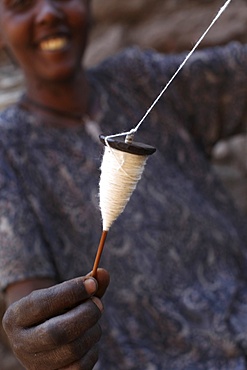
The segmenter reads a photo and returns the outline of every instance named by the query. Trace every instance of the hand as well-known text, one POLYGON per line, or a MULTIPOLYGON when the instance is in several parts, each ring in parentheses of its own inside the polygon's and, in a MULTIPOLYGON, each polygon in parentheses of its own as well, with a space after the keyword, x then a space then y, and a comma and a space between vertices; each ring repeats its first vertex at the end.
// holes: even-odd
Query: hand
POLYGON ((99 298, 104 294, 109 282, 109 275, 105 270, 99 269, 97 273, 97 281, 89 276, 77 278, 49 288, 34 291, 29 295, 10 305, 5 314, 3 320, 3 325, 9 339, 11 347, 16 356, 25 368, 29 370, 50 370, 54 369, 73 370, 91 370, 97 361, 98 357, 98 353, 97 344, 101 336, 101 330, 98 322, 101 316, 103 308, 102 304, 99 298))

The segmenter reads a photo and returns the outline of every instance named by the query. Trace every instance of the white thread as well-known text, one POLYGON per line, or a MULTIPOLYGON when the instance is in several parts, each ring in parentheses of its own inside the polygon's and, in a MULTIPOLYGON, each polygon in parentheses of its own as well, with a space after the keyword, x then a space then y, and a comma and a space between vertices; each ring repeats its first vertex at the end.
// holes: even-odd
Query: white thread
POLYGON ((101 166, 101 174, 99 186, 99 190, 100 206, 104 231, 108 231, 112 224, 123 211, 133 192, 143 172, 147 158, 147 156, 136 155, 120 151, 106 146, 101 166))
POLYGON ((174 74, 160 93, 149 108, 141 119, 136 126, 129 131, 116 134, 107 136, 105 139, 106 143, 109 138, 119 137, 120 136, 130 135, 136 133, 139 128, 148 115, 152 110, 154 107, 158 102, 167 89, 176 77, 197 48, 202 41, 210 30, 226 9, 232 0, 227 0, 225 4, 221 7, 219 11, 206 30, 199 39, 186 57, 174 74))
POLYGON ((171 78, 141 119, 137 125, 129 131, 107 136, 105 138, 106 145, 101 167, 101 175, 99 189, 100 206, 103 224, 103 230, 108 231, 112 224, 123 211, 135 188, 142 174, 148 156, 140 156, 124 152, 111 148, 109 144, 108 139, 121 136, 132 135, 138 130, 143 122, 181 70, 209 31, 225 10, 232 0, 227 0, 223 7, 219 11, 209 26, 199 39, 171 78))

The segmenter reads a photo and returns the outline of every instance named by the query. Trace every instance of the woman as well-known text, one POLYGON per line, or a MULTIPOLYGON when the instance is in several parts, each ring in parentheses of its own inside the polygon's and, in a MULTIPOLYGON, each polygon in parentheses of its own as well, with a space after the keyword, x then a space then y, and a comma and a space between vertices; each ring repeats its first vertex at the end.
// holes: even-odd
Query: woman
MULTIPOLYGON (((1 34, 3 44, 13 55, 23 69, 29 89, 28 95, 39 101, 42 95, 42 103, 56 101, 59 94, 64 110, 79 111, 82 115, 94 113, 89 110, 88 92, 89 87, 83 72, 80 67, 81 58, 84 51, 89 20, 87 2, 74 1, 63 4, 56 3, 23 1, 17 2, 3 2, 1 4, 1 34), (85 94, 80 94, 82 88, 85 94)), ((100 335, 100 331, 98 323, 102 309, 102 304, 97 297, 91 299, 92 293, 101 296, 108 283, 108 276, 104 270, 98 273, 99 289, 97 294, 95 283, 92 279, 77 279, 41 292, 23 301, 14 308, 23 312, 23 316, 19 316, 18 335, 22 336, 24 328, 27 333, 23 342, 13 343, 14 350, 25 367, 30 368, 37 366, 43 369, 54 368, 54 364, 60 368, 70 364, 82 368, 91 368, 97 360, 97 345, 100 335), (63 326, 69 325, 77 330, 72 335, 66 336, 53 335, 53 326, 61 326, 61 323, 54 322, 57 315, 66 312, 63 316, 63 326), (40 331, 47 331, 47 342, 40 345, 40 342, 34 345, 35 341, 34 337, 40 335, 40 331), (33 330, 26 331, 26 327, 45 321, 49 319, 49 329, 44 328, 42 324, 33 330), (28 314, 29 309, 33 311, 33 316, 28 314), (42 316, 40 312, 42 305, 48 309, 42 308, 42 316), (19 353, 24 347, 24 354, 19 353)), ((6 291, 7 304, 10 304, 34 290, 48 287, 54 284, 54 279, 40 272, 35 280, 28 274, 18 282, 9 285, 6 291)), ((16 314, 9 310, 6 319, 12 322, 12 315, 16 314)))
MULTIPOLYGON (((97 200, 98 175, 102 148, 98 138, 99 133, 110 134, 126 130, 134 126, 184 59, 184 55, 166 56, 131 48, 89 70, 84 69, 81 62, 85 48, 90 20, 90 5, 88 0, 55 0, 1 1, 0 16, 2 42, 23 69, 26 81, 26 91, 18 103, 1 114, 1 185, 0 189, 1 235, 0 262, 1 286, 10 305, 3 322, 16 354, 27 369, 92 369, 95 359, 83 358, 89 346, 93 350, 99 335, 94 332, 86 346, 87 329, 85 315, 86 305, 90 303, 90 333, 98 319, 94 308, 86 293, 76 303, 82 322, 77 341, 76 316, 72 307, 57 320, 57 313, 63 311, 70 299, 68 284, 74 284, 75 278, 90 271, 101 229, 97 200), (56 293, 61 288, 64 303, 56 293), (30 336, 30 324, 36 335, 30 336), (37 293, 26 296, 38 287, 37 293), (49 308, 52 301, 57 308, 49 308)), ((209 49, 195 54, 151 114, 147 118, 138 134, 138 140, 156 146, 158 153, 150 158, 142 179, 129 204, 110 231, 102 263, 111 272, 112 282, 109 293, 105 297, 105 312, 102 320, 103 332, 99 364, 100 369, 138 370, 142 369, 205 370, 246 369, 244 332, 246 327, 244 314, 246 289, 246 221, 239 215, 230 199, 210 168, 209 159, 211 148, 220 138, 246 130, 247 75, 246 70, 247 48, 239 44, 232 44, 224 48, 209 49)), ((101 296, 108 279, 105 271, 98 275, 101 296)))

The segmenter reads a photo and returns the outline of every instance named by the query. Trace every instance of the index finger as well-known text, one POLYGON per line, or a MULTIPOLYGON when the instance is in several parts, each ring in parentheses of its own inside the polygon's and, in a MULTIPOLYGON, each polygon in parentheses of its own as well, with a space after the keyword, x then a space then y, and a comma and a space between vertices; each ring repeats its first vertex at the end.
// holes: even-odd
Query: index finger
POLYGON ((10 306, 6 313, 5 321, 8 321, 8 316, 14 318, 15 325, 26 327, 36 325, 50 318, 61 314, 72 308, 92 296, 92 295, 97 289, 97 283, 95 279, 91 278, 79 277, 53 286, 49 288, 34 291, 30 294, 10 306))
MULTIPOLYGON (((96 279, 98 283, 98 288, 96 293, 95 294, 96 297, 102 298, 110 282, 110 276, 108 272, 104 269, 102 268, 98 268, 97 270, 96 279)), ((92 271, 86 276, 88 277, 92 276, 92 271)))

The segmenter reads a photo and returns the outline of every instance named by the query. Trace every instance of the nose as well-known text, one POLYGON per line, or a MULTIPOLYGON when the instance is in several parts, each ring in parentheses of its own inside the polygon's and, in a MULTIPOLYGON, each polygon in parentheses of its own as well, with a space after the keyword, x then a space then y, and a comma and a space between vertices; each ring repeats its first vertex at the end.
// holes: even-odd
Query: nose
POLYGON ((36 22, 40 24, 48 24, 62 19, 63 17, 63 12, 61 8, 62 7, 58 5, 61 3, 55 0, 39 0, 38 3, 37 11, 36 16, 36 22))

